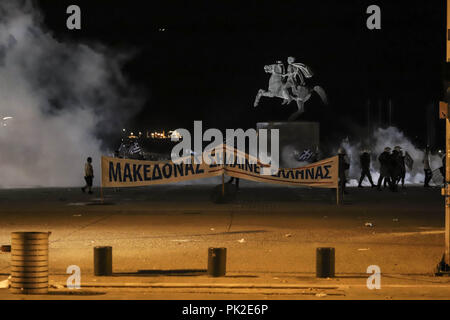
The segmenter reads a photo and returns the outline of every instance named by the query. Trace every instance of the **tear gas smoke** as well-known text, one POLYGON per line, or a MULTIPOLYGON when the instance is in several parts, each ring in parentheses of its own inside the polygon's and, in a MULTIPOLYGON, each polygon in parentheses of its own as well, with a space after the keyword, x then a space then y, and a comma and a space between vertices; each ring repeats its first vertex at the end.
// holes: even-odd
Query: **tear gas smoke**
MULTIPOLYGON (((414 161, 412 170, 406 169, 405 184, 423 184, 424 180, 423 162, 425 151, 418 148, 396 127, 390 127, 386 128, 379 128, 374 131, 371 140, 371 147, 366 144, 359 142, 348 141, 348 139, 344 139, 340 146, 346 150, 350 160, 350 167, 348 175, 349 182, 348 185, 353 186, 357 186, 359 181, 361 170, 360 168, 359 157, 363 149, 370 149, 371 159, 371 172, 374 183, 376 184, 378 180, 380 167, 378 157, 384 150, 385 147, 389 147, 392 149, 396 146, 400 146, 404 152, 408 153, 414 161)), ((442 177, 437 169, 442 166, 442 158, 437 154, 430 154, 430 166, 436 179, 433 179, 431 183, 442 180, 442 177)), ((363 181, 363 185, 369 185, 367 178, 363 181)), ((336 148, 335 154, 338 152, 336 148)))
POLYGON ((97 137, 107 135, 121 128, 126 118, 135 114, 141 101, 127 84, 119 69, 127 56, 97 45, 90 45, 57 41, 43 25, 40 11, 28 1, 16 1, 2 0, 0 4, 0 118, 11 117, 5 126, 0 126, 0 161, 1 165, 0 187, 61 186, 75 186, 83 183, 83 168, 87 156, 92 156, 96 179, 93 182, 98 184, 100 155, 109 151, 102 149, 103 141, 97 137))
MULTIPOLYGON (((371 157, 371 172, 374 183, 377 184, 379 176, 380 165, 377 157, 384 151, 385 147, 389 147, 392 149, 396 146, 400 146, 404 152, 408 152, 414 162, 412 170, 406 169, 405 184, 423 184, 424 180, 423 162, 425 152, 417 147, 396 127, 390 127, 386 128, 379 128, 375 130, 370 138, 371 143, 371 147, 359 141, 355 142, 344 139, 340 146, 345 149, 350 160, 350 167, 347 186, 357 186, 359 181, 361 171, 359 158, 362 150, 366 149, 370 151, 371 157)), ((282 148, 280 155, 288 165, 287 167, 295 168, 310 164, 307 162, 298 161, 295 155, 298 151, 295 146, 288 145, 282 148)), ((437 154, 429 154, 430 164, 434 177, 430 184, 436 183, 440 184, 442 181, 442 177, 438 169, 442 166, 442 158, 437 154)), ((220 183, 220 177, 204 179, 199 180, 198 184, 216 183, 220 183)), ((338 153, 339 145, 332 151, 330 156, 338 153)), ((367 178, 363 181, 363 185, 370 185, 367 178)), ((186 184, 192 184, 190 180, 186 184)))

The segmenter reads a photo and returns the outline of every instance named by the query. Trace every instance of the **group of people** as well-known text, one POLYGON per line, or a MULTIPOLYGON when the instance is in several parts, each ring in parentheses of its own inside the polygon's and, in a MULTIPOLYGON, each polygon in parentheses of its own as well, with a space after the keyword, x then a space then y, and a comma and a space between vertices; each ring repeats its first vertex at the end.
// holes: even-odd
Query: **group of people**
MULTIPOLYGON (((397 191, 400 183, 403 189, 405 185, 406 166, 407 168, 406 160, 410 161, 409 166, 411 169, 412 165, 412 159, 407 152, 404 152, 400 146, 395 146, 392 152, 390 147, 386 147, 382 153, 377 157, 380 165, 380 174, 376 185, 373 181, 370 169, 371 161, 370 151, 367 149, 363 149, 360 155, 360 159, 361 175, 359 180, 358 187, 362 188, 362 183, 366 177, 370 183, 372 188, 376 187, 380 192, 382 187, 387 187, 388 186, 391 191, 397 191)), ((338 151, 342 158, 341 171, 341 186, 346 194, 345 185, 347 181, 348 171, 350 167, 350 162, 348 157, 344 148, 341 147, 338 151)), ((429 184, 433 176, 430 164, 430 151, 427 146, 422 162, 424 169, 424 187, 430 187, 429 184)), ((439 169, 443 177, 445 177, 445 155, 442 158, 442 165, 439 169)))
MULTIPOLYGON (((384 187, 388 186, 392 191, 396 191, 400 182, 404 189, 406 171, 405 158, 405 154, 400 146, 396 146, 392 152, 390 147, 386 147, 383 152, 379 155, 378 160, 380 164, 380 173, 377 184, 374 183, 372 177, 370 169, 371 159, 370 152, 367 148, 361 151, 360 158, 361 175, 359 180, 358 187, 362 188, 362 183, 366 177, 369 181, 372 187, 376 187, 380 191, 382 184, 384 187)), ((344 148, 340 148, 338 152, 342 157, 343 163, 341 168, 344 172, 341 177, 341 186, 344 190, 346 194, 345 185, 347 178, 347 173, 350 167, 350 162, 344 148)))
MULTIPOLYGON (((408 154, 404 152, 400 146, 395 146, 391 153, 391 147, 386 147, 383 152, 379 155, 378 160, 380 164, 380 174, 376 186, 373 181, 370 169, 371 161, 370 151, 367 149, 362 150, 360 157, 361 176, 359 180, 358 187, 362 188, 362 183, 366 177, 369 181, 372 187, 376 187, 381 192, 381 186, 389 186, 391 191, 397 191, 399 183, 404 189, 406 170, 406 164, 405 160, 408 154)), ((346 192, 345 187, 350 166, 350 161, 346 152, 342 147, 337 151, 340 156, 340 184, 345 194, 346 192)), ((87 188, 89 194, 92 194, 92 187, 94 175, 92 164, 92 158, 88 157, 85 166, 85 177, 86 185, 80 189, 85 193, 87 188)), ((428 187, 433 175, 430 165, 429 149, 427 146, 422 163, 423 163, 425 176, 424 187, 428 187)), ((439 169, 443 177, 445 177, 445 154, 442 157, 442 165, 439 169)), ((231 184, 235 182, 237 190, 239 187, 239 178, 232 178, 227 182, 231 184)))
MULTIPOLYGON (((377 185, 377 189, 381 191, 381 185, 383 185, 385 188, 387 184, 392 191, 397 191, 398 184, 401 182, 402 188, 404 188, 405 177, 406 173, 405 159, 405 155, 400 146, 396 146, 392 152, 390 147, 386 147, 383 152, 379 155, 378 159, 380 163, 380 174, 377 185)), ((359 183, 360 188, 364 177, 362 176, 359 183)), ((370 176, 370 172, 366 166, 366 168, 370 176)))

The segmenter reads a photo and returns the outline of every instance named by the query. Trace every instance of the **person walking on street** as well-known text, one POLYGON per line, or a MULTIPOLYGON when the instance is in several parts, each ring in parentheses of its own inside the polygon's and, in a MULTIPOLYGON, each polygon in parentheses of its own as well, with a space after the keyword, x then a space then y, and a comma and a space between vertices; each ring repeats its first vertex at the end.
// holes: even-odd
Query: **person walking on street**
POLYGON ((88 157, 85 166, 85 174, 84 178, 86 182, 86 186, 82 187, 81 189, 83 193, 86 191, 86 187, 88 189, 88 193, 91 194, 93 193, 92 190, 93 179, 94 177, 92 162, 92 158, 90 157, 88 157))
POLYGON ((371 184, 372 187, 375 187, 375 184, 373 182, 370 170, 370 164, 371 160, 370 158, 370 154, 368 150, 363 150, 362 154, 360 156, 361 176, 360 178, 358 187, 362 188, 362 183, 366 175, 368 179, 371 184))

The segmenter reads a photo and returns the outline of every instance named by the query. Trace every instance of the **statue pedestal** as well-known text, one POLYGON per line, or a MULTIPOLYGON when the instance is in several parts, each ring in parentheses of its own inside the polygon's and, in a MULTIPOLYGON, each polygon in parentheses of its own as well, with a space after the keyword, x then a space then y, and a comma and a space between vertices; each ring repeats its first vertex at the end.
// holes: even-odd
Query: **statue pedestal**
MULTIPOLYGON (((284 122, 260 122, 255 125, 258 133, 260 129, 279 129, 280 167, 287 168, 297 167, 313 161, 314 157, 308 158, 308 151, 312 153, 319 149, 320 129, 320 124, 317 122, 284 122), (299 158, 303 155, 305 159, 304 161, 299 158)), ((270 135, 268 132, 268 148, 270 151, 270 135)))

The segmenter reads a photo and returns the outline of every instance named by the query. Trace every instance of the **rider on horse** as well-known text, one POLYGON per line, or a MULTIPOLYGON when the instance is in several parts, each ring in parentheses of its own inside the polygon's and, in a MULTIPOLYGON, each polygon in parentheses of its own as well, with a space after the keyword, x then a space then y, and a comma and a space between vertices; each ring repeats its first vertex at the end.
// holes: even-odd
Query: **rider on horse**
POLYGON ((298 95, 298 86, 304 86, 306 85, 304 77, 308 78, 312 77, 312 73, 306 65, 299 63, 295 63, 295 57, 288 57, 287 60, 288 65, 287 68, 287 73, 283 74, 283 77, 287 77, 286 84, 284 91, 285 95, 286 95, 290 98, 283 101, 283 104, 289 103, 293 99, 290 97, 298 95), (291 89, 291 91, 288 90, 291 89))
POLYGON ((265 72, 271 74, 267 91, 261 88, 258 92, 255 98, 254 107, 258 106, 261 97, 275 97, 283 99, 283 105, 288 104, 292 101, 296 101, 298 111, 293 114, 289 117, 289 122, 295 119, 304 112, 304 103, 310 99, 312 92, 316 92, 322 100, 324 104, 327 104, 327 99, 325 91, 318 85, 311 87, 306 85, 304 78, 309 78, 313 76, 313 74, 307 66, 301 63, 295 63, 295 58, 290 57, 287 59, 288 63, 287 71, 286 73, 283 63, 279 61, 271 65, 265 65, 264 68, 265 72))
POLYGON ((287 81, 287 85, 288 84, 294 88, 295 88, 299 85, 301 86, 305 86, 306 84, 304 78, 304 77, 308 78, 312 78, 313 74, 309 67, 304 64, 300 63, 295 63, 295 58, 293 57, 288 57, 287 60, 288 63, 287 72, 284 76, 284 77, 288 77, 287 81), (300 80, 297 80, 297 76, 298 78, 300 80))
POLYGON ((288 57, 287 60, 288 64, 287 68, 287 72, 284 76, 284 77, 288 77, 287 82, 287 83, 295 88, 298 85, 305 85, 304 77, 303 76, 302 71, 299 66, 299 65, 294 63, 296 58, 292 57, 288 57), (298 77, 300 81, 297 80, 297 76, 298 77))

